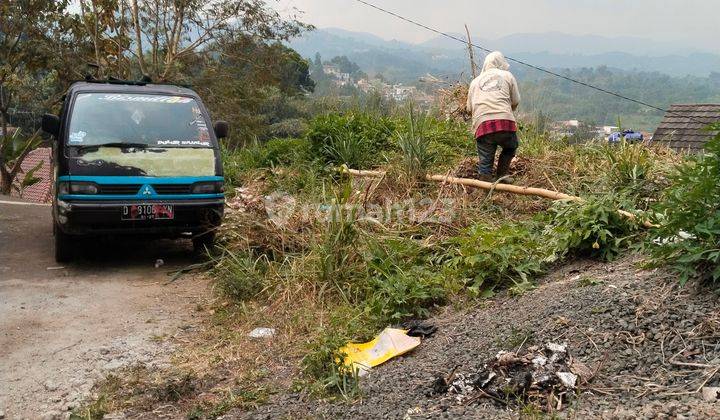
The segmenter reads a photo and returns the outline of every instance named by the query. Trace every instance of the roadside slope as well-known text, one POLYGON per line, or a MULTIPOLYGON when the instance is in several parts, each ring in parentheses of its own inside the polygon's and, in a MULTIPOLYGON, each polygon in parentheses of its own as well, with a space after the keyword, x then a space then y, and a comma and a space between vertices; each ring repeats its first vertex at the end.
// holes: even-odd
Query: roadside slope
MULTIPOLYGON (((716 309, 717 297, 709 291, 676 288, 673 277, 662 271, 644 271, 635 268, 637 261, 630 257, 614 263, 575 262, 546 277, 539 288, 516 298, 503 297, 463 312, 449 310, 431 321, 440 328, 433 337, 426 339, 416 351, 373 370, 361 383, 364 398, 355 404, 316 404, 299 395, 277 397, 272 404, 243 415, 252 418, 276 418, 284 416, 319 416, 331 418, 413 418, 439 417, 490 418, 518 417, 523 407, 505 408, 483 398, 477 404, 463 405, 456 402, 453 395, 427 397, 433 380, 439 376, 447 376, 456 366, 458 373, 475 373, 501 350, 514 351, 521 347, 550 342, 567 343, 570 354, 598 372, 595 379, 580 390, 580 395, 559 414, 581 418, 653 418, 658 415, 681 416, 692 418, 718 418, 720 411, 715 404, 704 402, 697 390, 704 386, 717 386, 720 381, 720 315, 716 309)), ((526 414, 534 412, 525 406, 526 414)))

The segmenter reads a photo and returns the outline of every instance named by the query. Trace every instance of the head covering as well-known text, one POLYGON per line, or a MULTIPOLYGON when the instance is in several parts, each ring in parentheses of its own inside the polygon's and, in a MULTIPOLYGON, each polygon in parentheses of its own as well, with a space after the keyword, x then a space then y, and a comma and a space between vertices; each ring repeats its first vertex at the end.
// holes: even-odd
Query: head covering
POLYGON ((491 69, 509 70, 510 66, 506 59, 502 53, 498 51, 494 51, 486 56, 482 70, 483 73, 491 69))

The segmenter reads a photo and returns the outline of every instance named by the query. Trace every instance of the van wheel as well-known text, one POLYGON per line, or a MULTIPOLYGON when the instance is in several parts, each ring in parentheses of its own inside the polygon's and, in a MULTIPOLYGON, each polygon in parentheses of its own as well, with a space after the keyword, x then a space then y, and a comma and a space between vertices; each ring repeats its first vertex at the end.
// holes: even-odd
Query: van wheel
POLYGON ((212 250, 215 240, 216 233, 213 231, 194 236, 192 239, 193 245, 193 249, 196 254, 203 254, 207 252, 212 250))
POLYGON ((72 259, 73 255, 73 251, 71 246, 70 236, 65 233, 59 228, 55 225, 53 231, 54 231, 55 253, 55 258, 56 262, 60 263, 64 263, 68 262, 72 259))

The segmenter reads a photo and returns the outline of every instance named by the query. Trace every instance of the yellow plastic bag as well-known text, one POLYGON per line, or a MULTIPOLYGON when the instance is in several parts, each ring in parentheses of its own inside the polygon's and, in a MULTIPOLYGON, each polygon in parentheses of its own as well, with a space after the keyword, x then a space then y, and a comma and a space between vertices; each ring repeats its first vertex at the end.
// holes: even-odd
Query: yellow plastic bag
POLYGON ((343 363, 347 366, 351 366, 361 375, 371 368, 381 364, 392 358, 406 353, 418 346, 421 342, 420 337, 411 337, 407 335, 405 330, 389 328, 386 328, 380 335, 371 341, 366 343, 349 343, 340 349, 340 352, 346 355, 343 363))

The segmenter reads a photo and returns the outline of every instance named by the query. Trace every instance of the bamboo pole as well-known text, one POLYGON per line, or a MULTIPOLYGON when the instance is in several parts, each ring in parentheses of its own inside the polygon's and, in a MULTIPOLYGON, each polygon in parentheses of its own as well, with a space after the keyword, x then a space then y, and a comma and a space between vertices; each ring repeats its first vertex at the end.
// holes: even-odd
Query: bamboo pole
MULTIPOLYGON (((489 182, 466 178, 461 178, 444 175, 426 175, 426 179, 430 181, 461 185, 489 190, 500 191, 521 195, 534 196, 540 197, 552 200, 562 200, 584 202, 583 198, 555 191, 539 188, 519 186, 489 182)), ((386 171, 366 170, 357 170, 344 167, 340 171, 358 177, 364 177, 379 178, 386 175, 386 171)), ((620 215, 631 220, 635 220, 638 218, 633 214, 623 210, 616 210, 620 215)), ((657 228, 658 226, 646 220, 644 220, 642 225, 647 228, 657 228)))

